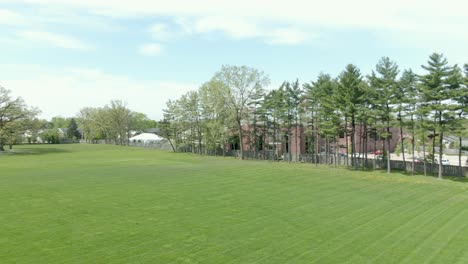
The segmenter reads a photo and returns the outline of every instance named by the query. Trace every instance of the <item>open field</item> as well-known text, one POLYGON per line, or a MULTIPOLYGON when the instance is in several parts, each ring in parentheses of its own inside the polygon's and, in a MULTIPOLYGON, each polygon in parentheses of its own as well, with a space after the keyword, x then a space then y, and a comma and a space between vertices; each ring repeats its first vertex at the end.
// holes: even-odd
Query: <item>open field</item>
POLYGON ((45 145, 18 147, 18 154, 0 155, 0 263, 344 263, 468 263, 468 183, 419 176, 411 177, 395 173, 389 176, 382 172, 353 172, 345 169, 317 168, 310 164, 293 164, 235 160, 231 158, 202 157, 136 148, 96 145, 45 145))

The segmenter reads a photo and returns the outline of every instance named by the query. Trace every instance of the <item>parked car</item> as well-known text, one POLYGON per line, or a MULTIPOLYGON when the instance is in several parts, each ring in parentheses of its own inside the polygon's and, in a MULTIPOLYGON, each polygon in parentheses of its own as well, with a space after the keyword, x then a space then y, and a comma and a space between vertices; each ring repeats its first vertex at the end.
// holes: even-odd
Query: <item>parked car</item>
POLYGON ((414 163, 422 163, 425 161, 421 158, 414 158, 414 163))
POLYGON ((358 158, 365 158, 365 153, 355 153, 355 157, 358 158))
POLYGON ((442 165, 450 165, 450 163, 448 159, 442 159, 441 162, 442 165))

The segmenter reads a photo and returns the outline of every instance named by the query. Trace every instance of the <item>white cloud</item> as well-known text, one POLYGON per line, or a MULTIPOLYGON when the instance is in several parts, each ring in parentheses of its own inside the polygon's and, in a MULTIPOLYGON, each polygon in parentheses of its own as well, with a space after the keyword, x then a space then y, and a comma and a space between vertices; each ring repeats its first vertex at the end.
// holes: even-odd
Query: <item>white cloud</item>
POLYGON ((25 9, 20 12, 9 9, 0 9, 0 26, 3 25, 26 28, 30 30, 32 28, 43 28, 51 25, 70 26, 84 28, 88 30, 111 31, 121 31, 122 27, 117 25, 110 18, 95 15, 91 15, 85 10, 79 10, 68 8, 65 6, 42 6, 31 10, 25 9))
POLYGON ((284 27, 278 26, 272 26, 261 21, 224 17, 207 17, 196 20, 193 24, 193 31, 199 33, 209 33, 215 31, 221 32, 234 39, 245 39, 252 38, 259 39, 268 44, 275 45, 294 45, 303 43, 308 40, 313 38, 312 33, 304 30, 302 30, 295 26, 284 27))
POLYGON ((161 0, 122 0, 106 1, 84 0, 23 0, 23 2, 45 5, 58 5, 84 9, 88 11, 115 17, 120 16, 149 16, 153 15, 160 16, 193 17, 210 17, 214 16, 241 19, 251 19, 267 21, 279 21, 300 26, 309 25, 315 25, 345 27, 379 28, 405 30, 419 30, 425 28, 445 28, 449 30, 456 30, 445 26, 454 26, 458 29, 466 28, 467 22, 466 10, 468 9, 468 2, 463 0, 447 0, 442 3, 438 0, 414 0, 410 1, 402 0, 389 1, 359 0, 352 1, 332 0, 325 1, 319 0, 259 1, 244 0, 232 1, 205 0, 193 1, 175 0, 171 1, 161 0))
POLYGON ((26 21, 25 17, 18 13, 7 9, 0 9, 0 25, 13 25, 13 26, 22 24, 26 21))
POLYGON ((447 42, 464 40, 468 40, 468 34, 462 34, 468 27, 468 17, 465 12, 468 8, 468 1, 462 0, 447 0, 442 3, 438 0, 414 0, 410 1, 402 0, 386 1, 364 0, 347 1, 339 0, 319 0, 259 1, 244 0, 230 1, 208 0, 191 1, 177 0, 168 1, 164 0, 112 0, 106 1, 84 0, 21 0, 25 3, 42 7, 67 8, 71 10, 78 10, 90 14, 98 14, 102 17, 113 18, 138 18, 171 17, 176 18, 174 22, 179 28, 180 32, 174 32, 173 26, 160 26, 153 35, 156 41, 174 40, 174 38, 195 33, 202 34, 220 32, 233 39, 257 38, 268 44, 296 44, 303 43, 321 33, 325 35, 328 30, 345 30, 364 29, 379 34, 396 35, 401 34, 403 39, 405 35, 422 36, 421 43, 429 36, 449 34, 447 42), (456 39, 451 38, 456 35, 456 39))
POLYGON ((157 43, 152 43, 148 44, 145 44, 139 47, 138 48, 139 53, 143 55, 150 56, 159 56, 162 52, 162 48, 161 44, 157 43))
POLYGON ((24 39, 24 40, 41 43, 57 47, 66 49, 83 50, 90 50, 94 48, 87 44, 76 38, 59 34, 43 31, 23 31, 18 33, 18 36, 24 39))
POLYGON ((1 76, 10 76, 1 80, 1 85, 12 91, 14 95, 23 97, 28 105, 35 106, 42 110, 41 117, 49 119, 54 116, 75 116, 82 107, 102 107, 115 98, 127 102, 130 109, 143 113, 154 119, 161 119, 165 103, 170 99, 176 99, 188 91, 197 89, 198 85, 190 83, 184 83, 167 80, 145 81, 131 78, 127 76, 111 74, 96 69, 68 68, 63 69, 47 68, 37 65, 22 65, 0 64, 0 72, 5 73, 1 76))
POLYGON ((310 33, 300 30, 293 28, 280 28, 267 33, 267 38, 266 43, 273 45, 280 45, 284 44, 289 45, 293 45, 302 43, 312 37, 310 33))
POLYGON ((189 35, 193 33, 193 28, 192 23, 189 19, 182 17, 176 17, 174 20, 175 24, 180 28, 183 34, 187 34, 189 35))
POLYGON ((195 31, 201 33, 208 33, 214 31, 221 31, 233 38, 239 39, 244 38, 248 38, 253 37, 259 35, 259 30, 255 24, 242 19, 233 18, 216 16, 212 16, 210 17, 204 17, 199 19, 195 21, 194 26, 195 31))
POLYGON ((161 41, 165 41, 170 40, 173 38, 173 33, 175 32, 170 32, 169 29, 168 25, 161 23, 156 23, 152 25, 151 26, 149 30, 151 35, 153 39, 161 41))
POLYGON ((258 21, 252 20, 215 16, 210 16, 194 19, 188 19, 178 18, 174 19, 173 23, 156 23, 150 26, 149 31, 153 39, 160 41, 169 41, 179 39, 185 36, 202 35, 218 32, 232 39, 259 39, 267 44, 278 45, 291 45, 300 44, 313 37, 311 33, 295 27, 272 27, 258 21))
POLYGON ((110 19, 105 17, 94 15, 94 16, 87 13, 81 12, 77 12, 77 10, 71 10, 67 8, 58 6, 47 6, 36 9, 35 11, 29 18, 31 22, 30 24, 43 25, 58 25, 71 26, 79 28, 83 28, 87 30, 102 31, 110 32, 121 31, 122 27, 116 24, 110 19))

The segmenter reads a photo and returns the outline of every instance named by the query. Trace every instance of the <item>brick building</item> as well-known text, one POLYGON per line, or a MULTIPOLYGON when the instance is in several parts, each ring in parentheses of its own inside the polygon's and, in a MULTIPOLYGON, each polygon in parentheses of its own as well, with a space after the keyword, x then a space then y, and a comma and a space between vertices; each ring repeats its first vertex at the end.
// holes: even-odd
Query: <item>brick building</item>
MULTIPOLYGON (((261 123, 256 126, 245 124, 243 127, 243 137, 242 144, 245 152, 257 152, 261 153, 268 152, 273 152, 278 159, 289 153, 292 160, 299 160, 301 155, 305 155, 313 152, 320 153, 329 152, 333 154, 337 148, 338 153, 346 153, 348 145, 348 152, 351 152, 351 135, 345 137, 344 132, 340 135, 336 144, 333 139, 328 141, 314 134, 304 126, 293 126, 290 131, 290 141, 288 129, 283 127, 274 135, 273 129, 266 129, 261 123)), ((383 130, 369 129, 366 134, 363 126, 356 126, 355 136, 356 144, 356 153, 372 153, 386 149, 386 143, 384 139, 379 136, 383 130)), ((399 128, 391 128, 390 152, 394 152, 400 139, 399 128)), ((231 143, 227 146, 227 150, 238 150, 238 136, 233 136, 231 143)), ((349 133, 351 132, 351 128, 349 128, 349 133)))

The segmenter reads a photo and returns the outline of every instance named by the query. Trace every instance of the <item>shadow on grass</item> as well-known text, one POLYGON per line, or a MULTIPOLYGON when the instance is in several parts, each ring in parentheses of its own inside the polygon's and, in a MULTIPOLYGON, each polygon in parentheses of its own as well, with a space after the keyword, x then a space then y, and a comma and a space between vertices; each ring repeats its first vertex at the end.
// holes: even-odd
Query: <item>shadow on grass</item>
POLYGON ((71 151, 59 148, 54 148, 50 147, 52 148, 25 148, 15 149, 2 151, 1 150, 0 155, 22 156, 37 155, 43 155, 57 153, 67 153, 71 151))

